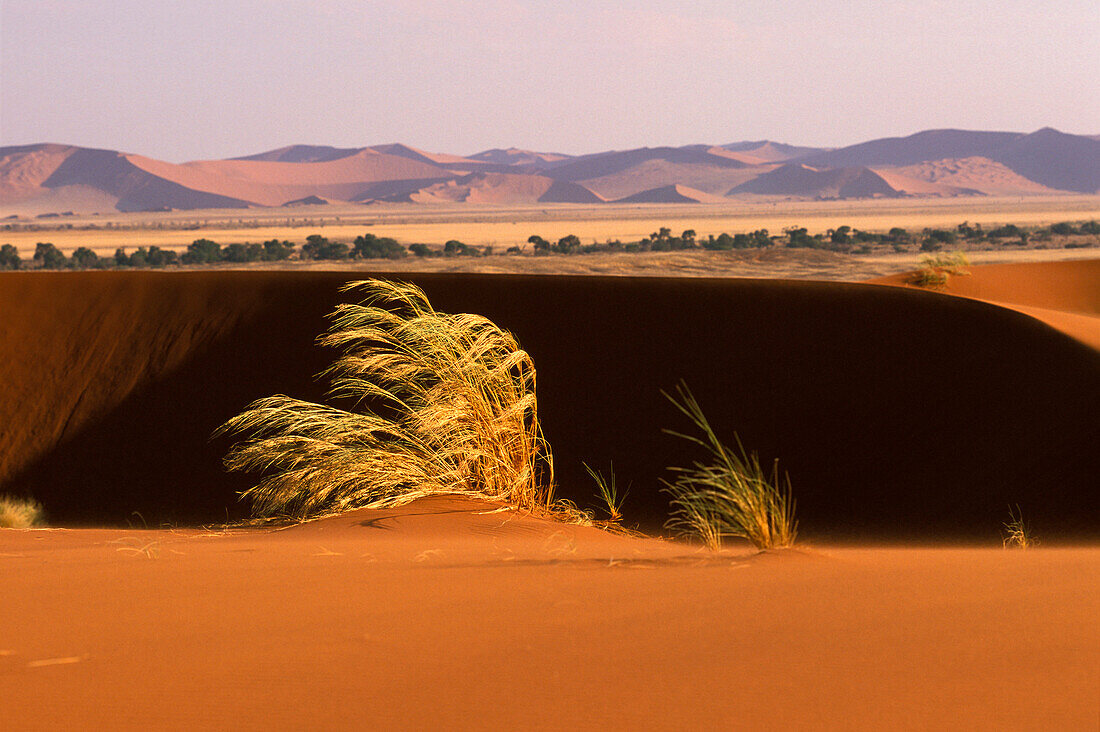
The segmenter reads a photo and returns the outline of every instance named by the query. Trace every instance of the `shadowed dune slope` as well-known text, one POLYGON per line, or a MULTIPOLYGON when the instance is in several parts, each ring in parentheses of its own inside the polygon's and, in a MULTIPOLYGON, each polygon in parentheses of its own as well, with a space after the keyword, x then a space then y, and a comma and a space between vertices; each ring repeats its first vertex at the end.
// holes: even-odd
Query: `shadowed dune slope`
MULTIPOLYGON (((660 393, 685 378, 722 435, 735 430, 767 459, 780 456, 794 483, 805 535, 996 538, 1009 504, 1018 504, 1047 539, 1094 531, 1100 503, 1095 487, 1100 436, 1100 353, 1031 318, 987 303, 889 287, 792 281, 410 274, 441 310, 483 313, 516 333, 539 367, 540 412, 556 457, 562 494, 587 501, 592 488, 580 462, 605 470, 612 460, 621 485, 632 483, 627 516, 651 526, 664 519, 668 503, 657 484, 664 468, 700 457, 661 429, 686 427, 660 393)), ((248 481, 222 473, 220 459, 229 442, 207 440, 211 430, 255 398, 278 392, 316 400, 322 388, 311 379, 332 357, 313 345, 342 283, 363 273, 225 272, 16 273, 0 275, 2 379, 9 387, 0 393, 0 452, 6 489, 34 494, 58 522, 123 521, 137 510, 149 521, 217 520, 242 514, 235 495, 248 481)))
MULTIPOLYGON (((966 276, 952 276, 946 285, 935 290, 942 293, 983 300, 1006 306, 1040 320, 1100 351, 1100 259, 1069 262, 1015 263, 970 267, 966 276)), ((874 280, 874 283, 911 287, 908 272, 874 280)))

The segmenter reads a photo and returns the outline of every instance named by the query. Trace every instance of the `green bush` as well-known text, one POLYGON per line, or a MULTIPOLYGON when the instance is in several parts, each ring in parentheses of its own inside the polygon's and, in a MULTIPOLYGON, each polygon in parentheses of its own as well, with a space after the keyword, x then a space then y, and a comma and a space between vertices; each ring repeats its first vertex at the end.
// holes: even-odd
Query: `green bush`
POLYGON ((67 260, 64 254, 51 243, 44 243, 38 242, 36 246, 35 252, 33 256, 33 260, 41 269, 64 269, 67 265, 67 260))
POLYGON ((17 270, 21 268, 22 262, 21 258, 16 247, 10 244, 5 244, 0 247, 0 270, 17 270))

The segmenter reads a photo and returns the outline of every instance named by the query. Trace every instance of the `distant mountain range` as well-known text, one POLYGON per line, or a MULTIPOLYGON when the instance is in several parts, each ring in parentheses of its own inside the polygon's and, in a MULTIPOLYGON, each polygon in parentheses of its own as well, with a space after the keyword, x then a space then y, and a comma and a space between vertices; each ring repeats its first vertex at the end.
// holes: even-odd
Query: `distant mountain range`
POLYGON ((513 149, 491 149, 469 156, 429 153, 400 144, 355 148, 297 145, 232 159, 173 164, 134 154, 56 144, 38 144, 0 148, 0 213, 30 215, 45 213, 324 205, 336 202, 433 204, 630 203, 710 203, 742 199, 840 199, 918 196, 1009 195, 1100 192, 1100 136, 1070 135, 1046 127, 1030 134, 936 129, 898 138, 884 138, 837 149, 792 146, 767 140, 612 151, 579 156, 513 149))

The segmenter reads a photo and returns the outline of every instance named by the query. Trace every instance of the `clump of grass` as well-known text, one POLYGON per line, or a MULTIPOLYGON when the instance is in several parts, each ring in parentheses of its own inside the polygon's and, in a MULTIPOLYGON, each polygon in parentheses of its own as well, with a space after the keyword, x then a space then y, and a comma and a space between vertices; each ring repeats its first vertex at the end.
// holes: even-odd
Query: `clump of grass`
POLYGON ((720 441, 689 389, 681 382, 673 396, 663 392, 664 396, 698 428, 702 438, 669 430, 665 432, 701 446, 707 451, 710 461, 706 463, 697 461, 689 468, 668 468, 679 475, 674 482, 663 480, 665 492, 671 495, 672 514, 665 526, 679 533, 699 537, 710 550, 719 550, 725 538, 744 538, 760 550, 792 546, 797 536, 797 522, 789 478, 785 473, 780 480, 777 460, 769 473, 764 469, 757 454, 746 451, 738 435, 734 433, 735 449, 720 441))
POLYGON ((1004 535, 1003 544, 1004 548, 1015 547, 1024 550, 1036 546, 1038 542, 1032 533, 1030 525, 1024 521, 1022 512, 1018 505, 1015 510, 1009 508, 1009 520, 1003 524, 1004 535))
POLYGON ((622 507, 629 492, 629 487, 620 494, 617 485, 614 469, 612 464, 609 471, 610 478, 605 478, 601 472, 595 470, 585 463, 584 467, 597 485, 597 496, 602 503, 602 507, 607 514, 607 519, 598 519, 593 516, 590 520, 591 524, 606 530, 618 531, 622 533, 635 534, 634 530, 624 527, 622 523, 623 518, 622 507))
POLYGON ((7 495, 0 495, 0 528, 30 528, 45 525, 45 516, 42 506, 32 499, 14 497, 7 495))
POLYGON ((410 284, 368 279, 347 284, 341 291, 362 293, 361 302, 341 305, 331 316, 332 326, 318 341, 343 353, 324 374, 332 383, 329 395, 350 405, 348 409, 276 395, 256 401, 214 433, 250 433, 252 438, 231 448, 223 461, 230 471, 265 471, 266 477, 244 493, 257 516, 303 518, 360 507, 390 507, 430 494, 465 494, 506 501, 518 507, 569 515, 584 514, 554 499, 552 455, 537 417, 536 371, 531 358, 510 334, 482 315, 444 313, 435 310, 422 290, 410 284))
POLYGON ((936 287, 946 285, 951 276, 961 276, 970 274, 965 268, 969 266, 969 261, 963 252, 958 251, 948 255, 928 255, 922 258, 922 266, 914 274, 911 280, 913 284, 923 287, 936 287))

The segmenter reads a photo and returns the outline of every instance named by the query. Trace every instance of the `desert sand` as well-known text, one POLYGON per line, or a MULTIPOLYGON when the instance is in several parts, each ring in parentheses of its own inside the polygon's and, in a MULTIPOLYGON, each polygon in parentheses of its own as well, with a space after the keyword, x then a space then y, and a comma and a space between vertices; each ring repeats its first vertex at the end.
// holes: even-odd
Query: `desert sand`
POLYGON ((808 546, 780 553, 757 554, 737 548, 716 556, 670 542, 623 538, 494 510, 494 505, 440 497, 385 511, 363 510, 280 531, 255 530, 0 531, 0 624, 11 631, 0 643, 0 669, 5 691, 5 724, 17 728, 265 728, 674 729, 696 728, 808 729, 957 728, 980 729, 1088 729, 1096 722, 1100 637, 1100 549, 1033 550, 808 546))
POLYGON ((208 439, 212 429, 256 397, 279 393, 319 400, 323 387, 312 379, 332 358, 314 343, 343 283, 365 272, 22 272, 1 274, 0 485, 40 500, 58 529, 0 531, 0 620, 6 720, 17 728, 240 727, 698 728, 1092 728, 1100 715, 1100 551, 1097 541, 1100 422, 1100 349, 1078 328, 1096 321, 1099 261, 973 266, 939 292, 908 288, 901 278, 868 284, 761 279, 408 273, 442 310, 480 312, 515 333, 539 367, 539 412, 556 457, 561 494, 589 505, 593 488, 581 461, 613 470, 629 492, 626 521, 657 537, 668 508, 657 479, 693 456, 660 430, 684 427, 660 394, 684 378, 721 434, 737 430, 745 443, 790 472, 802 531, 797 549, 762 553, 737 544, 715 555, 686 542, 622 536, 551 522, 485 502, 436 496, 396 509, 358 511, 288 528, 225 526, 247 514, 235 497, 249 482, 221 471, 227 441, 208 439), (1042 543, 1027 551, 1003 549, 1000 528, 1018 504, 1042 543))

